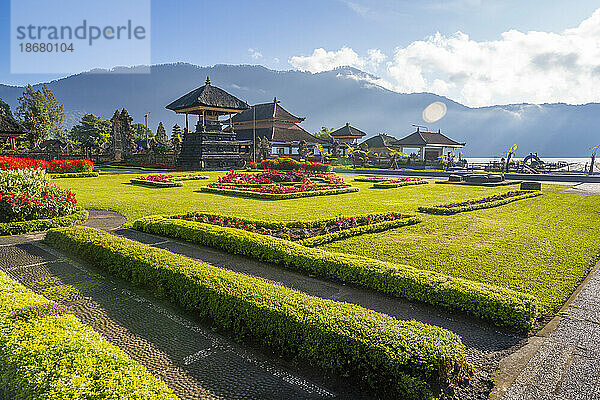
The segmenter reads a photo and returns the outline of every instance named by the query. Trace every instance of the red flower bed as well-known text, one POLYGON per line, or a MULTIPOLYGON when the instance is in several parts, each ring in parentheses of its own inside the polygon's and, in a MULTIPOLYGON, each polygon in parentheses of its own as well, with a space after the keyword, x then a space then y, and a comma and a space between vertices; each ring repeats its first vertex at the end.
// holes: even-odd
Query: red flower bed
POLYGON ((0 170, 38 169, 46 170, 49 173, 66 173, 91 172, 93 168, 93 163, 89 160, 82 159, 78 160, 54 160, 49 162, 45 160, 10 157, 0 157, 0 170))
POLYGON ((249 166, 254 169, 286 171, 297 170, 303 169, 302 170, 314 172, 327 172, 331 170, 331 165, 317 162, 302 162, 289 158, 278 158, 272 159, 265 160, 259 163, 251 162, 249 166))

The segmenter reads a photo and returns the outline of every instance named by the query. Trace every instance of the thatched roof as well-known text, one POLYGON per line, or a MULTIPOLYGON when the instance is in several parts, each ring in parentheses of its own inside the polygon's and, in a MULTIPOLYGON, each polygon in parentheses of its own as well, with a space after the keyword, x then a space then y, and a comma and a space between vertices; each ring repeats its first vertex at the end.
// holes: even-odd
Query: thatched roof
POLYGON ((361 147, 374 148, 379 148, 397 146, 398 141, 395 137, 382 133, 377 135, 366 140, 360 144, 361 147))
POLYGON ((397 145, 409 147, 410 146, 414 146, 418 147, 421 146, 432 145, 452 147, 461 147, 465 145, 465 143, 459 143, 454 140, 449 138, 441 133, 441 131, 435 132, 424 132, 417 129, 417 131, 397 141, 397 145))
POLYGON ((203 107, 220 108, 230 110, 237 110, 241 111, 249 108, 247 103, 228 93, 224 90, 210 84, 209 78, 208 77, 205 85, 188 93, 166 106, 166 108, 174 111, 178 111, 186 109, 191 109, 195 108, 202 109, 203 107))
POLYGON ((11 134, 17 136, 26 133, 26 129, 18 122, 11 116, 4 113, 0 111, 0 134, 11 134))
POLYGON ((333 137, 352 137, 361 138, 366 135, 364 132, 358 129, 353 127, 347 123, 344 126, 332 132, 331 135, 333 137))
MULTIPOLYGON (((288 143, 304 141, 310 144, 329 144, 328 142, 312 135, 297 125, 292 125, 288 127, 281 127, 275 126, 267 128, 256 128, 256 137, 261 138, 266 137, 272 142, 288 143)), ((236 129, 235 132, 238 140, 253 140, 253 129, 244 129, 240 130, 236 129)))
POLYGON ((276 120, 295 123, 300 123, 306 118, 301 118, 293 115, 286 110, 280 105, 279 105, 276 99, 272 102, 254 105, 248 109, 239 114, 234 115, 231 122, 235 123, 251 121, 256 120, 256 121, 263 120, 276 120))

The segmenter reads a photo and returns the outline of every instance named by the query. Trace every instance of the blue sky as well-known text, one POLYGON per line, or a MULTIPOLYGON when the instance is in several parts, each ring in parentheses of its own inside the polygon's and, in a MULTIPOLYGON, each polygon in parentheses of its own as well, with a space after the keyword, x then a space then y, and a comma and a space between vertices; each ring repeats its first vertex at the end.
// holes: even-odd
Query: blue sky
MULTIPOLYGON (((600 5, 597 1, 580 0, 576 1, 487 1, 483 0, 365 1, 316 0, 294 1, 215 1, 153 0, 152 4, 151 27, 151 63, 188 62, 200 65, 226 64, 260 64, 273 69, 298 69, 315 72, 334 67, 345 62, 372 73, 382 79, 377 83, 399 92, 431 91, 450 96, 466 103, 481 105, 518 100, 543 102, 544 98, 535 98, 540 88, 534 87, 526 91, 518 90, 519 81, 498 83, 499 89, 483 95, 473 95, 480 90, 479 84, 502 75, 503 71, 491 71, 495 66, 477 63, 477 51, 481 52, 480 57, 501 58, 512 52, 522 53, 519 36, 501 36, 511 30, 520 32, 537 31, 546 33, 546 37, 526 36, 527 41, 537 48, 536 40, 542 40, 541 47, 550 46, 544 53, 526 55, 529 61, 541 69, 548 65, 560 64, 567 68, 569 41, 591 35, 589 28, 574 39, 569 34, 562 47, 552 48, 554 39, 551 33, 560 34, 590 18, 600 5), (478 47, 473 53, 475 58, 472 69, 468 66, 455 66, 452 70, 440 66, 466 60, 465 48, 478 47), (485 53, 490 42, 498 47, 494 53, 485 53), (510 93, 500 87, 511 87, 516 86, 510 93)), ((10 0, 0 0, 0 83, 19 85, 49 80, 61 75, 11 74, 9 52, 10 0)), ((584 61, 590 75, 597 54, 586 57, 586 47, 570 58, 580 65, 584 61)), ((566 93, 544 93, 549 101, 584 102, 587 98, 569 98, 566 93)), ((587 86, 591 77, 581 84, 587 86)))

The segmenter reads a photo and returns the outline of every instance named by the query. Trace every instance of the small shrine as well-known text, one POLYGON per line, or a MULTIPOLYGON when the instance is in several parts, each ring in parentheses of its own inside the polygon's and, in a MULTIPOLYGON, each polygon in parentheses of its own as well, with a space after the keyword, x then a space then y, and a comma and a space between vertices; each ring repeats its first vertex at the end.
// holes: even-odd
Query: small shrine
POLYGON ((230 119, 227 125, 231 125, 232 116, 250 108, 248 104, 223 90, 211 84, 208 76, 205 85, 190 92, 165 107, 179 114, 185 114, 185 127, 181 145, 181 149, 177 158, 177 168, 181 170, 205 170, 209 169, 220 170, 239 168, 244 167, 244 161, 240 152, 241 142, 236 139, 236 134, 233 130, 223 131, 222 127, 224 121, 220 121, 219 117, 226 116, 230 119), (189 126, 189 115, 196 115, 198 119, 194 129, 190 131, 189 126))
POLYGON ((124 107, 122 111, 116 110, 111 120, 112 126, 112 130, 109 147, 115 161, 120 161, 126 158, 130 158, 137 149, 134 139, 134 135, 132 125, 132 118, 124 107))

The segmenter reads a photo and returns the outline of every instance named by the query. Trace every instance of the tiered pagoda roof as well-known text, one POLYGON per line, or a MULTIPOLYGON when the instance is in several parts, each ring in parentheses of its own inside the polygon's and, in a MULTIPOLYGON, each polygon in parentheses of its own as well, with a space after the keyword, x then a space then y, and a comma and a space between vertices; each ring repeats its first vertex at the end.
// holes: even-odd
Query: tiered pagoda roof
POLYGON ((180 113, 199 114, 204 110, 215 110, 227 112, 240 112, 249 108, 247 103, 219 88, 211 84, 208 76, 205 85, 194 90, 188 93, 166 106, 167 109, 180 113))

